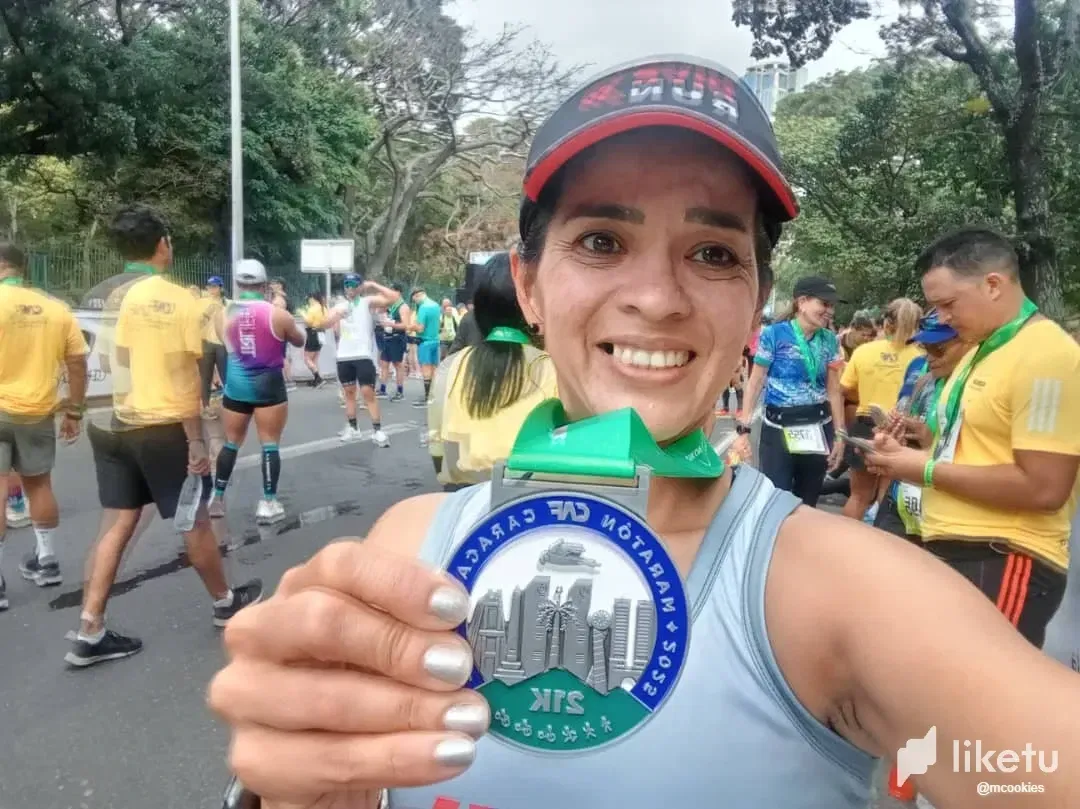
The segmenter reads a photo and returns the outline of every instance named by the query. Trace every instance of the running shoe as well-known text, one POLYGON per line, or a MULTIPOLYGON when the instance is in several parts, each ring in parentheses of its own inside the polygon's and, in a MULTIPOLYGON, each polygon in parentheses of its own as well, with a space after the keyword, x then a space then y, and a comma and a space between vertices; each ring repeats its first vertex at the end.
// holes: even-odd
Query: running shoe
POLYGON ((390 447, 390 440, 386 433, 382 429, 374 431, 372 435, 372 440, 375 445, 382 448, 390 447))
POLYGON ((226 517, 226 507, 224 495, 219 495, 216 490, 212 494, 210 499, 207 504, 208 516, 212 519, 218 519, 226 517))
POLYGON ((390 398, 390 402, 399 402, 404 400, 404 393, 399 391, 394 393, 390 398))
POLYGON ((6 583, 1 573, 0 576, 0 612, 9 609, 9 602, 6 593, 6 583))
POLYGON ((264 498, 258 503, 256 511, 256 524, 267 525, 282 521, 286 515, 284 508, 278 500, 274 499, 270 499, 264 498))
POLYGON ((347 425, 338 435, 339 440, 343 442, 351 442, 359 439, 360 435, 360 430, 347 425))
POLYGON ((57 559, 52 556, 38 558, 37 553, 31 553, 24 558, 19 567, 20 573, 25 580, 32 581, 40 587, 48 587, 62 584, 62 577, 57 559))
POLYGON ((245 607, 258 603, 262 599, 263 587, 261 579, 256 578, 232 590, 232 602, 226 606, 214 606, 213 621, 215 626, 221 628, 225 627, 229 620, 245 607))
POLYGON ((73 642, 72 649, 65 656, 65 661, 70 665, 77 668, 85 668, 102 662, 130 657, 142 651, 143 645, 139 638, 125 636, 107 629, 101 639, 95 643, 82 639, 77 636, 73 642))

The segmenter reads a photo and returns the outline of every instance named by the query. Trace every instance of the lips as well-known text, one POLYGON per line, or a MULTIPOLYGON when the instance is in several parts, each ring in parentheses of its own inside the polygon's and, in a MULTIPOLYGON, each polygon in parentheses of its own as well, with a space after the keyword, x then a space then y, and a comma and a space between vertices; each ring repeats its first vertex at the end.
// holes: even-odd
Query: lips
POLYGON ((608 353, 619 363, 630 367, 660 370, 678 368, 686 365, 694 356, 693 352, 679 349, 646 349, 629 345, 610 343, 601 343, 600 347, 608 353))

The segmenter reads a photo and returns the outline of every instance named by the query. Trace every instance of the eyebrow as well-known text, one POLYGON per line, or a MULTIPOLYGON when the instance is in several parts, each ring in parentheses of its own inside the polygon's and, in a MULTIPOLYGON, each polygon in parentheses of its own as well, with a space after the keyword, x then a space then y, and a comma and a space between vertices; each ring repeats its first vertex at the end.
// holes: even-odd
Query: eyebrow
MULTIPOLYGON (((581 218, 590 218, 609 219, 636 224, 644 224, 645 214, 637 209, 613 203, 583 203, 570 210, 565 221, 581 218)), ((736 214, 711 208, 696 207, 686 210, 685 221, 725 229, 735 230, 746 233, 750 230, 744 219, 736 214)))

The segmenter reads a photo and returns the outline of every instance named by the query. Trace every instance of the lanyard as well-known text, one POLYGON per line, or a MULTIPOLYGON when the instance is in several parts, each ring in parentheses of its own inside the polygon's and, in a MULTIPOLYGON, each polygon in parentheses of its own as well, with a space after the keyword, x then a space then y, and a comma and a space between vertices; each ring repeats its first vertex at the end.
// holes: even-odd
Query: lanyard
POLYGON ((18 277, 11 276, 0 280, 0 285, 9 286, 22 286, 22 279, 18 277))
POLYGON ((938 435, 939 421, 938 409, 940 398, 946 382, 945 378, 934 380, 933 389, 928 399, 927 406, 925 412, 925 421, 931 433, 932 438, 936 440, 938 435))
POLYGON ((264 295, 258 292, 252 291, 243 291, 239 293, 238 298, 242 300, 256 300, 265 301, 264 295))
POLYGON ((517 472, 633 479, 638 465, 649 466, 656 476, 679 478, 718 478, 723 474, 725 466, 700 429, 663 448, 656 443, 638 414, 630 407, 569 424, 562 402, 556 399, 548 399, 535 408, 526 419, 517 437, 507 464, 508 469, 517 472))
POLYGON ((485 338, 487 342, 494 342, 511 343, 525 345, 530 343, 529 337, 525 333, 518 329, 510 327, 498 326, 492 329, 485 338))
POLYGON ((129 273, 135 273, 148 275, 152 275, 156 272, 155 268, 147 264, 139 262, 129 262, 125 265, 124 272, 129 273))
POLYGON ((811 385, 818 384, 819 374, 818 358, 811 349, 821 330, 817 329, 808 342, 799 323, 794 318, 789 322, 793 332, 796 344, 802 357, 811 385))
POLYGON ((997 329, 985 340, 980 344, 971 359, 957 375, 947 398, 947 402, 939 402, 934 425, 941 424, 941 436, 950 436, 959 413, 961 399, 968 380, 975 367, 988 356, 1012 340, 1025 324, 1038 312, 1038 307, 1026 296, 1018 315, 1012 320, 997 329))

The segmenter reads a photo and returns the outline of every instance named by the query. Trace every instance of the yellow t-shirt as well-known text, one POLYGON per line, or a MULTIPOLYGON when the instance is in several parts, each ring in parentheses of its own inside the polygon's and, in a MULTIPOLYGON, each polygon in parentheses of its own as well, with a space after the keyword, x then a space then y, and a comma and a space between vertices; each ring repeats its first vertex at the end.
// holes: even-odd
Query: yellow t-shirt
POLYGON ((77 321, 67 306, 37 290, 14 284, 0 284, 0 403, 0 413, 19 419, 39 420, 55 412, 59 405, 59 386, 62 364, 66 359, 87 354, 88 348, 77 321))
POLYGON ((316 330, 321 330, 328 316, 326 308, 317 301, 310 299, 302 314, 302 318, 307 327, 316 330))
POLYGON ((203 322, 201 300, 193 298, 187 290, 157 275, 142 277, 114 294, 112 303, 119 303, 114 333, 108 343, 113 379, 114 415, 119 422, 133 427, 174 423, 199 416, 201 410, 200 383, 197 360, 202 354, 203 322), (127 353, 126 367, 122 360, 127 353))
POLYGON ((225 304, 223 300, 214 298, 208 295, 195 300, 200 319, 202 332, 202 340, 215 345, 221 345, 223 341, 219 338, 215 324, 215 317, 223 308, 225 304))
MULTIPOLYGON (((1054 322, 1041 319, 1023 328, 1012 340, 979 363, 969 377, 961 400, 959 436, 952 462, 976 466, 1012 464, 1014 449, 1080 456, 1080 346, 1054 322)), ((939 538, 1003 538, 1020 551, 1036 557, 1064 571, 1068 566, 1068 541, 1074 500, 1053 513, 996 509, 990 504, 966 500, 933 488, 923 492, 923 541, 939 538)), ((977 348, 971 348, 943 389, 941 401, 947 402, 958 371, 964 367, 977 348)))
POLYGON ((531 346, 524 346, 526 371, 521 395, 514 403, 485 419, 473 419, 464 407, 465 377, 464 372, 473 347, 467 348, 447 359, 441 369, 444 373, 440 386, 445 385, 445 393, 433 387, 433 403, 437 396, 443 407, 429 407, 433 457, 442 455, 444 459, 439 478, 441 483, 472 483, 488 480, 495 462, 508 458, 521 426, 530 412, 545 399, 558 397, 554 366, 548 355, 531 346))
POLYGON ((904 374, 911 361, 924 353, 917 345, 907 345, 898 351, 892 340, 880 339, 862 345, 856 348, 844 369, 841 379, 841 387, 857 391, 858 398, 857 415, 869 415, 873 404, 888 411, 896 404, 903 382, 904 374))

